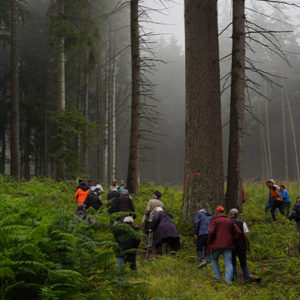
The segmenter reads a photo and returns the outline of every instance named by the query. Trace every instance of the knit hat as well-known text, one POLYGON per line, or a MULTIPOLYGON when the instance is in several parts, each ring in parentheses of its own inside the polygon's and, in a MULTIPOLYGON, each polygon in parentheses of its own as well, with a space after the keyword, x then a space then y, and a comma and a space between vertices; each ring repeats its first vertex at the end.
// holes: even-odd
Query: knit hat
POLYGON ((225 207, 219 206, 216 207, 216 212, 224 212, 225 209, 223 208, 225 207))
POLYGON ((275 180, 274 179, 270 179, 266 182, 270 183, 275 184, 275 180))
POLYGON ((206 213, 207 212, 205 208, 200 208, 198 212, 201 213, 201 212, 206 213))
POLYGON ((155 191, 153 194, 155 195, 157 199, 160 199, 162 195, 161 194, 159 191, 155 191))
POLYGON ((128 216, 124 218, 124 223, 134 223, 134 221, 132 217, 130 216, 128 216))
POLYGON ((230 217, 236 217, 238 214, 238 210, 235 208, 231 208, 233 209, 230 209, 229 213, 230 217))

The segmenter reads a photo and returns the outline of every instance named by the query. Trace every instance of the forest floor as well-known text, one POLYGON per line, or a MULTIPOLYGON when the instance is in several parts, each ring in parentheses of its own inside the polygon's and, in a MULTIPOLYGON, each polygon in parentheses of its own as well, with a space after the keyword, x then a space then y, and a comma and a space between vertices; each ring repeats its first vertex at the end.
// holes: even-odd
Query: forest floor
MULTIPOLYGON (((134 198, 134 203, 137 213, 136 225, 140 223, 147 203, 156 189, 160 190, 166 210, 172 214, 181 234, 181 250, 173 256, 158 256, 153 252, 146 261, 146 251, 139 250, 137 262, 138 272, 131 272, 127 265, 125 273, 120 274, 114 254, 113 236, 110 232, 109 217, 105 212, 97 214, 89 209, 89 213, 96 221, 95 225, 79 222, 73 215, 76 208, 74 198, 76 182, 56 183, 47 179, 16 183, 6 182, 3 177, 0 187, 0 251, 0 271, 2 299, 85 299, 130 300, 143 299, 147 300, 206 299, 282 299, 300 299, 300 258, 298 252, 299 235, 296 231, 296 223, 280 215, 277 222, 273 222, 269 214, 265 214, 264 207, 268 197, 268 191, 264 183, 244 183, 247 200, 240 216, 248 225, 252 251, 248 255, 248 266, 251 275, 262 279, 260 283, 254 282, 243 285, 241 271, 238 264, 238 281, 229 286, 225 285, 223 259, 219 259, 222 275, 220 283, 214 280, 211 264, 199 269, 199 261, 197 257, 191 228, 183 228, 179 223, 182 194, 182 187, 159 187, 149 184, 140 187, 138 197, 134 198)), ((285 183, 293 205, 300 190, 300 183, 285 183)))

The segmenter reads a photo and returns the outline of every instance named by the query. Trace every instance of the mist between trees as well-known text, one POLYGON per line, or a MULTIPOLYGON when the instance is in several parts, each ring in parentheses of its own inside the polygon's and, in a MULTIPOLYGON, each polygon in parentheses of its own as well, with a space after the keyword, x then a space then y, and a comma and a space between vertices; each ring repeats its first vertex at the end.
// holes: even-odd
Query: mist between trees
MULTIPOLYGON (((56 176, 56 164, 62 154, 65 161, 65 178, 75 178, 79 176, 94 177, 107 182, 113 178, 126 179, 128 162, 131 98, 130 40, 129 27, 129 8, 125 5, 121 7, 119 1, 65 1, 63 22, 57 18, 57 9, 53 1, 42 0, 38 1, 18 1, 19 8, 18 53, 20 120, 20 175, 28 179, 34 176, 56 176), (62 33, 64 37, 65 57, 65 67, 66 115, 57 114, 57 43, 62 33), (64 150, 57 148, 58 141, 63 141, 64 150)), ((244 151, 244 179, 274 177, 288 180, 299 179, 296 158, 299 147, 299 134, 300 122, 298 118, 300 90, 300 54, 299 35, 294 32, 295 28, 284 19, 284 15, 276 9, 265 14, 259 8, 246 11, 247 19, 264 28, 285 32, 277 35, 280 45, 286 56, 282 57, 257 43, 254 39, 272 46, 272 42, 263 40, 261 35, 252 35, 253 40, 248 41, 247 56, 256 67, 271 75, 274 82, 262 79, 258 72, 247 69, 248 82, 252 82, 256 91, 248 88, 246 92, 244 151)), ((183 184, 184 170, 185 83, 184 78, 185 59, 183 49, 177 42, 175 36, 158 36, 146 30, 139 33, 146 39, 148 47, 141 48, 141 56, 145 58, 142 67, 147 71, 143 77, 144 89, 141 99, 142 113, 140 156, 140 178, 144 181, 152 181, 158 184, 183 184)), ((10 117, 9 113, 11 93, 10 68, 10 8, 5 0, 1 0, 0 29, 2 46, 0 50, 0 138, 0 172, 10 174, 10 117)), ((224 173, 226 172, 228 141, 229 99, 228 74, 232 62, 225 57, 231 52, 231 30, 229 26, 219 37, 220 47, 221 73, 224 173)), ((230 21, 229 8, 219 5, 219 32, 226 28, 230 21)))

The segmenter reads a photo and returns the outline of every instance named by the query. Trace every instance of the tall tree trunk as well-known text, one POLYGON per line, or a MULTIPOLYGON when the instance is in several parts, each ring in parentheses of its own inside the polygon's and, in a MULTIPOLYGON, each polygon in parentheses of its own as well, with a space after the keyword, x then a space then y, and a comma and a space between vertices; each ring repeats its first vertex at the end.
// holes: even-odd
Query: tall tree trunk
MULTIPOLYGON (((47 85, 47 75, 45 78, 45 82, 44 101, 44 142, 43 146, 44 145, 43 149, 44 155, 43 154, 44 164, 43 175, 47 177, 48 177, 48 136, 48 126, 47 101, 48 86, 47 85)), ((46 72, 47 74, 47 69, 46 72)))
POLYGON ((112 76, 111 81, 112 79, 111 90, 111 139, 110 137, 111 143, 111 151, 110 149, 111 155, 111 172, 110 170, 111 180, 112 180, 116 178, 116 82, 115 59, 113 59, 112 66, 112 76))
MULTIPOLYGON (((57 93, 58 111, 60 112, 65 110, 65 56, 64 35, 59 35, 57 43, 57 93)), ((64 144, 59 145, 59 150, 57 159, 56 164, 56 181, 60 181, 65 179, 65 153, 64 144)), ((64 17, 64 0, 56 0, 57 10, 57 14, 62 21, 64 17)), ((63 124, 59 124, 58 132, 62 130, 63 124)))
MULTIPOLYGON (((79 61, 78 75, 77 88, 77 103, 76 103, 78 111, 79 110, 81 110, 81 104, 82 86, 82 73, 81 62, 79 61)), ((80 170, 81 168, 81 134, 77 134, 76 139, 76 143, 77 161, 78 159, 77 163, 80 170)))
POLYGON ((218 36, 217 2, 209 0, 185 0, 185 29, 186 71, 186 112, 185 143, 185 182, 182 209, 181 222, 186 223, 192 223, 195 212, 201 207, 205 207, 208 211, 212 213, 217 205, 222 205, 224 201, 223 163, 222 154, 222 137, 220 91, 219 53, 218 36))
MULTIPOLYGON (((269 171, 268 160, 267 156, 265 136, 262 124, 259 124, 260 128, 260 135, 261 153, 261 160, 262 176, 265 181, 266 175, 269 179, 270 176, 269 171)), ((258 112, 259 118, 262 122, 263 119, 262 114, 261 103, 258 103, 258 112)))
POLYGON ((281 89, 281 97, 282 111, 281 109, 282 115, 282 119, 283 137, 283 145, 284 157, 284 161, 285 167, 284 165, 285 172, 285 176, 284 178, 287 182, 289 177, 288 174, 288 155, 287 146, 286 127, 286 114, 284 96, 284 91, 285 90, 281 89))
POLYGON ((102 87, 102 80, 101 71, 100 67, 101 55, 99 55, 100 59, 98 61, 96 71, 96 89, 97 109, 96 115, 97 121, 96 120, 97 126, 97 130, 96 134, 97 144, 97 153, 96 157, 97 161, 96 163, 97 169, 97 179, 102 182, 102 177, 101 175, 100 168, 102 168, 101 159, 102 155, 101 138, 101 111, 102 113, 101 105, 102 99, 101 95, 102 87))
POLYGON ((19 99, 18 60, 18 0, 12 0, 11 3, 11 109, 10 116, 11 120, 10 145, 10 175, 14 177, 17 181, 20 177, 20 152, 19 119, 19 99))
POLYGON ((109 108, 109 85, 108 87, 109 81, 108 70, 109 68, 108 63, 109 59, 106 59, 105 70, 105 76, 106 86, 105 93, 104 112, 104 157, 103 155, 104 162, 103 167, 104 172, 103 177, 106 183, 110 182, 109 181, 108 174, 108 165, 109 167, 108 160, 109 159, 108 155, 109 131, 109 116, 108 112, 109 108))
MULTIPOLYGON (((265 101, 265 123, 266 129, 267 147, 267 156, 269 169, 269 173, 270 177, 273 177, 272 159, 272 154, 271 149, 270 138, 269 121, 268 103, 268 101, 265 101)), ((265 83, 265 95, 267 98, 267 83, 265 83)))
MULTIPOLYGON (((89 140, 88 132, 88 128, 86 127, 83 134, 83 146, 82 144, 83 150, 83 172, 86 174, 88 174, 89 170, 88 169, 88 138, 89 140)), ((89 76, 87 72, 87 70, 84 75, 84 100, 83 98, 84 104, 84 115, 86 120, 90 119, 89 118, 89 113, 88 115, 89 109, 89 87, 88 89, 89 83, 89 76)))
POLYGON ((232 60, 231 83, 230 123, 229 149, 228 160, 227 191, 226 192, 226 201, 225 205, 227 210, 234 207, 240 209, 242 204, 242 193, 243 171, 243 142, 244 120, 245 87, 245 0, 233 0, 233 11, 232 60))
POLYGON ((139 0, 130 0, 130 22, 131 44, 131 63, 132 81, 131 104, 131 119, 130 142, 129 157, 127 179, 127 187, 130 193, 137 194, 138 190, 139 158, 140 120, 140 51, 139 28, 139 0))
POLYGON ((298 182, 300 178, 299 169, 299 164, 297 148, 297 144, 294 125, 294 120, 291 107, 287 90, 286 86, 284 86, 286 100, 287 102, 288 109, 291 125, 291 129, 292 133, 293 141, 295 156, 295 161, 296 167, 297 176, 296 178, 298 182))

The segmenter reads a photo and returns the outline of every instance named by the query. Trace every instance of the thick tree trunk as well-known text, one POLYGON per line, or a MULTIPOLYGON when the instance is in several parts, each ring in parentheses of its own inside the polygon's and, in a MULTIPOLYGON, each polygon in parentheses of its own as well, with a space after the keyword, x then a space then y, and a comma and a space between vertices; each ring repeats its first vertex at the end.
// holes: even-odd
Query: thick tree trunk
MULTIPOLYGON (((267 156, 266 145, 265 136, 262 124, 259 124, 260 128, 260 136, 261 142, 260 140, 261 146, 261 158, 262 176, 264 180, 266 180, 265 179, 270 177, 269 172, 268 160, 267 156)), ((261 103, 258 103, 258 112, 259 118, 262 122, 263 119, 262 114, 261 103)))
POLYGON ((111 180, 115 179, 116 177, 116 81, 115 60, 113 60, 112 67, 112 76, 111 81, 112 79, 111 90, 111 139, 110 137, 111 145, 110 151, 111 153, 111 162, 110 160, 111 166, 110 174, 111 176, 111 180))
POLYGON ((127 187, 130 193, 137 194, 138 190, 139 158, 140 120, 140 52, 139 29, 139 8, 138 10, 139 0, 130 0, 130 15, 131 47, 131 57, 132 77, 131 110, 131 120, 130 141, 129 158, 127 178, 127 187))
POLYGON ((14 177, 17 181, 20 177, 20 152, 19 119, 19 93, 18 70, 18 0, 12 0, 11 3, 11 109, 10 116, 11 120, 10 145, 10 175, 14 177))
POLYGON ((106 86, 105 93, 104 112, 104 141, 103 139, 104 145, 104 153, 103 157, 104 161, 103 163, 104 168, 102 169, 104 170, 103 175, 104 180, 107 184, 109 181, 108 174, 109 158, 108 154, 109 132, 109 116, 108 112, 109 108, 109 84, 108 68, 109 70, 108 62, 108 58, 105 67, 105 76, 106 86))
POLYGON ((299 162, 298 157, 297 144, 295 131, 294 124, 294 120, 291 107, 287 90, 286 86, 284 86, 286 100, 287 102, 288 109, 291 125, 291 129, 292 133, 294 150, 295 154, 295 158, 296 172, 297 177, 296 178, 298 182, 300 178, 299 167, 299 162))
MULTIPOLYGON (((97 122, 96 120, 97 126, 96 138, 97 140, 97 153, 96 157, 97 161, 96 164, 97 168, 96 173, 97 171, 97 180, 102 181, 101 169, 99 168, 102 168, 102 159, 101 161, 102 156, 101 137, 102 136, 101 131, 101 111, 102 113, 101 105, 102 99, 101 95, 102 87, 102 79, 100 66, 100 62, 101 60, 99 58, 96 69, 96 92, 97 106, 97 110, 96 114, 97 122)), ((98 56, 101 58, 101 55, 98 56)))
MULTIPOLYGON (((77 100, 76 105, 78 110, 81 110, 82 88, 82 70, 80 60, 79 62, 78 72, 77 91, 77 100)), ((76 139, 76 145, 77 159, 77 163, 80 170, 81 168, 81 134, 77 134, 76 139)))
POLYGON ((195 213, 200 207, 205 207, 211 214, 217 205, 223 205, 224 201, 223 163, 222 154, 222 137, 220 91, 219 56, 218 35, 217 2, 209 0, 185 0, 185 7, 186 73, 186 108, 185 149, 185 180, 183 200, 181 222, 186 223, 191 223, 195 213))
POLYGON ((283 144, 284 160, 284 164, 285 176, 284 178, 287 182, 289 177, 288 174, 288 156, 287 145, 286 126, 286 114, 284 96, 284 91, 285 90, 281 89, 281 97, 282 111, 281 109, 282 115, 282 119, 283 137, 283 144))
POLYGON ((245 0, 233 0, 233 33, 232 38, 233 42, 232 47, 232 60, 231 83, 230 123, 229 147, 228 162, 227 189, 225 206, 227 210, 234 207, 240 209, 242 204, 242 193, 243 171, 243 142, 244 120, 245 87, 245 0))
MULTIPOLYGON (((57 43, 57 103, 58 107, 57 108, 59 112, 64 111, 65 109, 65 55, 64 36, 59 36, 57 43)), ((56 181, 60 181, 65 179, 65 150, 63 144, 59 146, 58 156, 56 163, 56 181)), ((62 20, 64 16, 64 0, 56 0, 57 10, 57 14, 62 20)), ((58 127, 58 132, 63 129, 58 127)), ((63 124, 59 124, 59 127, 63 127, 63 124)))

